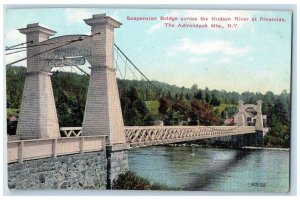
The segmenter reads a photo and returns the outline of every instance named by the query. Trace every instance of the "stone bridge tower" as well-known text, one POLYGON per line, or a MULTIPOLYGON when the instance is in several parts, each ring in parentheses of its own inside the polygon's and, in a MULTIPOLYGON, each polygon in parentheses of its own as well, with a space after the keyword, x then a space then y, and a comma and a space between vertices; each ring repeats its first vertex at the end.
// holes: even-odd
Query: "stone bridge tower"
POLYGON ((91 66, 91 72, 87 98, 83 122, 83 136, 103 135, 108 136, 106 146, 106 160, 100 160, 107 165, 107 187, 110 188, 113 181, 119 174, 125 172, 128 168, 128 159, 127 150, 129 146, 126 142, 125 132, 115 71, 114 64, 114 29, 120 27, 121 23, 103 14, 98 14, 89 19, 84 19, 85 23, 91 26, 91 36, 85 36, 83 40, 81 35, 71 35, 48 39, 56 32, 38 25, 38 23, 26 25, 28 27, 18 30, 22 33, 25 34, 29 43, 27 54, 28 57, 26 78, 17 132, 21 139, 59 138, 60 136, 57 116, 50 75, 51 68, 49 62, 58 59, 65 59, 65 57, 60 58, 56 58, 56 51, 71 53, 69 57, 76 57, 81 52, 88 50, 92 54, 85 56, 91 66), (64 42, 78 40, 77 42, 67 44, 63 44, 64 42), (35 46, 39 44, 43 44, 43 46, 35 46), (78 41, 79 36, 82 40, 78 41))
POLYGON ((245 126, 245 122, 244 111, 244 102, 241 100, 239 100, 238 105, 239 103, 238 108, 239 109, 238 112, 237 120, 236 124, 239 126, 245 126))
POLYGON ((103 14, 93 15, 93 18, 84 20, 86 24, 90 25, 92 34, 100 33, 100 37, 92 37, 92 54, 91 73, 83 124, 83 135, 108 135, 107 149, 108 187, 110 189, 112 181, 121 173, 124 172, 128 169, 128 158, 127 151, 128 147, 126 143, 125 133, 118 89, 114 64, 114 29, 120 27, 121 23, 103 14))
POLYGON ((125 138, 123 121, 121 109, 115 70, 113 63, 114 41, 114 29, 120 27, 121 23, 120 23, 104 14, 93 15, 93 18, 84 20, 91 28, 92 34, 100 33, 100 37, 92 37, 92 57, 90 82, 89 86, 84 118, 83 125, 83 135, 108 135, 109 145, 114 145, 123 144, 126 142, 125 138))
POLYGON ((19 118, 18 122, 17 133, 21 139, 53 138, 59 137, 59 128, 55 104, 53 95, 51 79, 50 80, 51 73, 49 68, 45 68, 38 56, 33 56, 41 52, 39 47, 31 47, 49 39, 49 37, 55 34, 56 32, 40 26, 37 22, 33 24, 28 24, 26 28, 19 29, 20 32, 26 35, 26 41, 29 42, 27 53, 27 70, 19 118))
MULTIPOLYGON (((260 100, 258 100, 255 109, 256 110, 255 123, 255 129, 256 133, 253 136, 253 142, 254 140, 256 144, 262 144, 264 135, 263 121, 262 108, 262 101, 260 100)), ((245 115, 246 113, 247 106, 253 107, 256 105, 250 104, 246 104, 245 106, 243 100, 239 100, 238 104, 239 104, 238 108, 239 110, 235 119, 236 121, 237 126, 247 126, 247 120, 248 120, 245 115)))
POLYGON ((263 101, 259 100, 257 102, 257 113, 255 126, 255 130, 258 131, 263 131, 263 123, 262 108, 262 102, 263 101))

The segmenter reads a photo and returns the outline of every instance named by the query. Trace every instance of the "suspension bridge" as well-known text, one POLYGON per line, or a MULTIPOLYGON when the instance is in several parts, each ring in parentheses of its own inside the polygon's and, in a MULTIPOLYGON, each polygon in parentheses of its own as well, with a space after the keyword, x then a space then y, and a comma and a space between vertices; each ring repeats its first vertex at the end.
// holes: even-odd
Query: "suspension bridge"
MULTIPOLYGON (((260 100, 257 105, 258 111, 255 126, 245 126, 243 115, 238 116, 237 126, 124 126, 116 77, 116 72, 124 79, 130 70, 132 77, 137 79, 137 73, 151 84, 151 82, 143 72, 138 68, 114 42, 114 29, 120 27, 121 23, 104 14, 100 14, 84 20, 87 25, 91 26, 91 35, 69 35, 50 38, 57 32, 41 26, 37 23, 28 24, 26 28, 19 29, 20 32, 26 35, 26 42, 21 44, 6 48, 7 55, 24 51, 28 52, 26 57, 8 64, 11 65, 27 59, 27 70, 16 136, 8 138, 7 146, 8 156, 9 187, 13 189, 54 188, 81 188, 90 187, 103 189, 112 187, 113 180, 120 174, 128 170, 128 164, 127 153, 128 149, 133 148, 219 137, 252 135, 256 138, 261 138, 263 133, 263 125, 260 100), (53 69, 58 68, 63 69, 67 66, 72 67, 79 72, 88 75, 90 79, 82 127, 59 127, 50 76, 53 69), (87 62, 91 65, 90 73, 86 72, 82 67, 87 62), (78 176, 82 170, 91 171, 82 178, 78 176), (65 163, 76 167, 64 171, 65 163), (120 59, 126 67, 124 72, 120 69, 120 59), (84 179, 82 184, 75 183, 73 179, 84 179), (25 181, 21 180, 24 174, 28 175, 25 181), (78 175, 73 173, 77 170, 78 175)), ((239 105, 241 111, 243 105, 239 105)))

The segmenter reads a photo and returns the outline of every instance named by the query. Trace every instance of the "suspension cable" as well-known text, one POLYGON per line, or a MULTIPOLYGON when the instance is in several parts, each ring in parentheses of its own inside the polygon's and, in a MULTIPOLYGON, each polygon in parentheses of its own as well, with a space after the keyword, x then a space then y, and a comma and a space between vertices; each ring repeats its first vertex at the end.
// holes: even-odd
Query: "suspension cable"
POLYGON ((24 60, 26 60, 33 57, 37 56, 50 51, 57 49, 70 44, 80 41, 82 41, 90 37, 92 37, 96 35, 100 34, 100 32, 95 34, 94 34, 84 37, 85 38, 79 37, 78 39, 72 40, 71 40, 65 44, 60 45, 56 47, 46 50, 42 52, 40 52, 31 56, 26 57, 18 60, 11 63, 7 64, 9 66, 16 63, 20 62, 24 60))
POLYGON ((159 89, 145 76, 134 63, 130 60, 120 48, 115 44, 114 45, 117 49, 126 59, 127 60, 128 60, 135 69, 149 82, 150 82, 153 87, 159 91, 159 89))
MULTIPOLYGON (((118 56, 119 55, 118 50, 125 58, 127 62, 127 59, 131 64, 145 79, 158 90, 158 88, 143 74, 139 69, 125 54, 115 43, 114 45, 118 51, 117 51, 118 56)), ((224 129, 220 129, 204 125, 206 127, 213 130, 220 131, 231 131, 241 127, 242 126, 236 126, 233 128, 225 130, 224 129)), ((170 93, 175 89, 173 88, 169 89, 170 93)), ((129 67, 128 68, 133 73, 134 77, 135 75, 129 67)), ((123 61, 125 62, 121 56, 120 56, 123 61)))
MULTIPOLYGON (((23 43, 9 47, 6 47, 5 51, 6 49, 6 51, 11 50, 23 49, 24 48, 28 49, 41 46, 49 45, 53 44, 57 44, 59 42, 59 43, 63 43, 73 41, 71 40, 67 40, 65 41, 61 41, 53 42, 39 44, 28 46, 23 47, 19 47, 17 46, 23 45, 29 43, 33 43, 33 41, 23 43)), ((93 34, 96 35, 101 33, 95 33, 97 34, 93 34)), ((81 35, 86 37, 88 36, 85 35, 81 35)))
POLYGON ((27 42, 26 42, 15 45, 9 47, 5 47, 5 50, 13 50, 14 47, 16 47, 24 45, 29 43, 33 43, 33 41, 29 41, 27 42))
MULTIPOLYGON (((91 76, 85 71, 76 65, 73 66, 75 67, 81 71, 82 72, 89 77, 91 76)), ((71 67, 72 67, 72 66, 71 65, 71 67)))
POLYGON ((7 53, 4 55, 9 55, 21 52, 26 51, 27 51, 27 49, 23 49, 23 50, 16 51, 8 53, 7 53))
MULTIPOLYGON (((41 46, 49 45, 54 44, 58 43, 57 42, 53 42, 51 43, 39 44, 35 45, 22 47, 18 47, 14 48, 6 49, 6 51, 12 50, 23 49, 29 49, 41 46)), ((65 42, 69 42, 67 41, 62 41, 65 42)), ((61 41, 60 43, 62 43, 61 41)))
POLYGON ((75 41, 71 42, 70 42, 66 44, 60 45, 54 48, 49 49, 45 51, 35 54, 34 55, 23 58, 8 64, 7 65, 9 66, 16 63, 26 60, 30 58, 32 58, 36 56, 40 55, 46 52, 48 52, 52 50, 57 49, 61 47, 66 46, 66 45, 74 43, 75 41))
POLYGON ((116 60, 117 59, 114 59, 116 66, 118 72, 119 72, 122 79, 125 80, 123 75, 116 60))

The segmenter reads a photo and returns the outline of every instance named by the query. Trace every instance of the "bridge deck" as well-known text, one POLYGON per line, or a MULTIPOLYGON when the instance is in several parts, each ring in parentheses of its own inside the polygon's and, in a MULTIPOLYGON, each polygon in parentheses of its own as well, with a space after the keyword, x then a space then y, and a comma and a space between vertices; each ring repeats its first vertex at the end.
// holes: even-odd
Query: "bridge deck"
POLYGON ((125 127, 125 132, 127 140, 132 148, 147 146, 157 145, 161 144, 165 144, 203 139, 225 136, 238 135, 253 133, 255 133, 255 126, 146 126, 142 127, 136 126, 129 127, 125 127))
MULTIPOLYGON (((82 127, 64 127, 59 130, 66 137, 28 140, 20 140, 8 141, 8 162, 23 162, 23 160, 28 160, 61 155, 87 152, 94 151, 104 150, 107 139, 107 135, 89 136, 82 136, 82 127)), ((226 136, 248 134, 256 132, 254 126, 126 126, 125 129, 126 138, 131 148, 135 148, 149 146, 195 140, 226 136)))
MULTIPOLYGON (((255 133, 255 126, 125 126, 125 133, 127 141, 132 148, 147 146, 180 142, 202 139, 218 137, 224 136, 239 135, 244 134, 255 133)), ((67 137, 76 137, 81 136, 82 131, 81 127, 65 127, 61 129, 62 134, 67 137)))

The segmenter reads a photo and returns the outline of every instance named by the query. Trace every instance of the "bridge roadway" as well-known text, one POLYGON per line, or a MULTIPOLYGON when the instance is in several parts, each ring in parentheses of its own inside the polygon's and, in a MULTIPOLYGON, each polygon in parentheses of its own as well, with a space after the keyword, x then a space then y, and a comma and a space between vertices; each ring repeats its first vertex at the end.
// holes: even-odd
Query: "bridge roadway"
POLYGON ((244 134, 255 133, 255 126, 144 126, 146 127, 140 126, 127 127, 129 126, 125 127, 125 132, 126 138, 128 142, 132 148, 162 144, 166 144, 179 142, 190 141, 194 140, 211 138, 224 136, 239 135, 244 134))
MULTIPOLYGON (((64 127, 59 129, 63 137, 57 138, 34 139, 30 140, 23 140, 15 139, 8 142, 8 163, 18 162, 23 164, 23 160, 29 160, 48 157, 55 157, 61 155, 81 153, 105 150, 105 146, 107 139, 107 135, 89 136, 82 136, 82 127, 64 127)), ((256 132, 254 126, 127 126, 125 129, 126 138, 130 148, 134 148, 165 144, 211 138, 225 136, 248 134, 256 132)))

